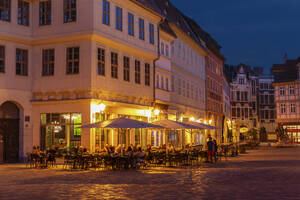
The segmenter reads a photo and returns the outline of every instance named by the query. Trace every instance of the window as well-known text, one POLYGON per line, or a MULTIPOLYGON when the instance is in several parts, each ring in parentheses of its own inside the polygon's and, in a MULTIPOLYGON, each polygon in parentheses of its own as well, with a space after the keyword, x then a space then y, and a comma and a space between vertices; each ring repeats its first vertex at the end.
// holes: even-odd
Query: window
POLYGON ((240 117, 240 108, 237 108, 237 117, 240 117))
POLYGON ((54 68, 55 56, 54 49, 45 49, 47 50, 43 50, 42 61, 42 76, 53 76, 54 74, 54 68))
POLYGON ((171 91, 174 92, 175 92, 175 80, 174 76, 171 76, 171 91))
POLYGON ((112 78, 116 78, 117 80, 118 76, 118 55, 117 53, 113 53, 112 51, 111 56, 111 76, 112 78))
POLYGON ((280 91, 279 92, 280 96, 281 96, 285 95, 285 91, 284 87, 280 87, 279 89, 280 91))
POLYGON ((236 117, 236 108, 232 108, 232 117, 236 117))
POLYGON ((270 100, 270 104, 274 104, 274 95, 271 95, 269 96, 270 100))
POLYGON ((270 113, 270 119, 275 119, 275 114, 274 110, 271 110, 270 113))
POLYGON ((154 25, 150 23, 149 26, 149 40, 150 44, 154 44, 154 25))
POLYGON ((164 43, 161 43, 161 54, 164 55, 165 55, 164 47, 164 43))
POLYGON ((98 58, 98 75, 105 76, 105 50, 101 48, 98 48, 97 52, 98 58))
POLYGON ((20 49, 16 49, 16 73, 17 75, 26 76, 28 75, 28 50, 20 49))
POLYGON ((260 114, 261 119, 264 119, 265 117, 265 112, 266 111, 262 110, 261 109, 260 114))
POLYGON ((170 46, 166 45, 165 50, 166 57, 169 57, 169 47, 170 46))
POLYGON ((0 46, 0 73, 5 73, 5 47, 4 46, 0 46))
POLYGON ((289 86, 289 95, 295 95, 295 87, 293 86, 289 86))
POLYGON ((146 86, 150 86, 150 64, 146 63, 145 66, 145 84, 146 86))
POLYGON ((245 108, 245 118, 248 118, 248 108, 245 108))
POLYGON ((238 90, 236 93, 237 97, 237 101, 240 101, 240 92, 238 90))
POLYGON ((263 104, 264 104, 264 95, 260 95, 260 103, 263 104))
POLYGON ((129 83, 130 79, 130 61, 129 57, 124 57, 123 60, 123 68, 124 66, 123 70, 124 78, 123 76, 124 80, 124 81, 128 81, 129 83))
POLYGON ((134 36, 134 15, 130 13, 128 13, 128 34, 132 36, 134 36))
POLYGON ((265 119, 269 119, 269 111, 267 110, 265 110, 265 119))
POLYGON ((285 114, 286 112, 286 105, 284 104, 280 104, 280 112, 281 114, 285 114))
POLYGON ((23 0, 18 0, 18 24, 20 25, 29 26, 29 2, 27 2, 23 0))
POLYGON ((120 31, 122 31, 123 27, 123 19, 122 8, 118 7, 116 7, 116 29, 120 31))
POLYGON ((11 9, 11 0, 1 0, 0 3, 0 20, 5 21, 10 21, 11 9))
POLYGON ((166 78, 166 90, 169 91, 169 80, 170 79, 166 78))
POLYGON ((110 25, 110 2, 106 0, 103 0, 103 10, 102 23, 106 25, 110 25))
POLYGON ((66 73, 69 74, 79 74, 79 47, 69 47, 71 48, 67 48, 67 56, 66 61, 67 65, 67 69, 66 73))
POLYGON ((290 112, 292 113, 296 113, 296 105, 295 104, 291 104, 290 107, 290 112))
POLYGON ((246 102, 247 100, 248 102, 248 93, 246 91, 244 95, 246 95, 244 97, 246 102))
POLYGON ((161 76, 161 89, 164 89, 164 78, 165 77, 161 76))
POLYGON ((239 84, 244 84, 244 79, 243 78, 239 78, 239 84))
POLYGON ((144 20, 140 18, 139 21, 139 38, 140 40, 144 40, 145 33, 144 26, 144 20))
POLYGON ((75 22, 76 20, 77 11, 76 10, 76 0, 64 0, 64 23, 75 22))
POLYGON ((265 104, 269 104, 269 96, 267 95, 263 96, 265 97, 265 104))
POLYGON ((156 78, 156 88, 159 88, 159 75, 157 75, 156 78))
POLYGON ((136 84, 140 84, 141 82, 141 74, 140 65, 140 61, 135 60, 135 82, 136 84))
POLYGON ((46 1, 41 1, 39 4, 39 25, 41 26, 46 25, 50 25, 51 23, 51 0, 44 0, 46 1))

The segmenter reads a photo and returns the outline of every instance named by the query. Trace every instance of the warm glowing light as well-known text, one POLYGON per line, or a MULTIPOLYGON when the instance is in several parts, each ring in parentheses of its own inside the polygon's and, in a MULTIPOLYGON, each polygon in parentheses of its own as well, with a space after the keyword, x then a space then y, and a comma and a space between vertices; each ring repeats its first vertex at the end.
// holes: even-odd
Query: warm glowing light
POLYGON ((204 120, 204 124, 207 124, 207 120, 204 120))
POLYGON ((101 103, 99 106, 99 110, 102 112, 105 110, 106 106, 105 104, 101 103))
POLYGON ((209 124, 212 124, 212 120, 209 120, 209 124))
POLYGON ((99 113, 104 111, 106 107, 106 105, 102 103, 100 104, 93 104, 91 105, 91 109, 92 113, 99 113))
POLYGON ((195 121, 195 119, 196 118, 192 117, 191 116, 190 121, 195 121))
POLYGON ((156 109, 155 111, 154 109, 154 114, 157 115, 161 114, 160 113, 160 110, 156 109))
POLYGON ((145 115, 149 118, 151 118, 151 110, 145 110, 145 115))

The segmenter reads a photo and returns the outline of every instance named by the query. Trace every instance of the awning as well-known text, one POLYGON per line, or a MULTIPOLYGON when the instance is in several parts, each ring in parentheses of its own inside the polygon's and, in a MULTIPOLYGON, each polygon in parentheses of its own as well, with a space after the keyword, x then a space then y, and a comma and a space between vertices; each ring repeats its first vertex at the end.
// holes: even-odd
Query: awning
POLYGON ((213 126, 207 125, 202 123, 194 122, 188 122, 186 123, 194 126, 196 126, 201 129, 212 130, 217 130, 219 129, 213 126))

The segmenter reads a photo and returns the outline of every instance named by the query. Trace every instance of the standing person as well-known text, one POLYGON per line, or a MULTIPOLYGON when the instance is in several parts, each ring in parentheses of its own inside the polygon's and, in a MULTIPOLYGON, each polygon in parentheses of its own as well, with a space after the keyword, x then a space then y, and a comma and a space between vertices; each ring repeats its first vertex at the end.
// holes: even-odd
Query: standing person
POLYGON ((211 162, 212 162, 213 150, 213 142, 211 137, 209 137, 209 142, 208 140, 207 144, 208 152, 207 150, 208 161, 211 162))
POLYGON ((216 141, 214 138, 213 143, 213 152, 215 163, 217 160, 218 146, 216 141))

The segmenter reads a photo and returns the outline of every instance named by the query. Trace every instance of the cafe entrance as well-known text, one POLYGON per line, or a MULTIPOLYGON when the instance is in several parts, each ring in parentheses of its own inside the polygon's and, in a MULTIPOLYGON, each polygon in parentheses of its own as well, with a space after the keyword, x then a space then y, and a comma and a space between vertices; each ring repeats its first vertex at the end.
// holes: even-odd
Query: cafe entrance
POLYGON ((6 162, 17 162, 19 157, 18 158, 19 150, 19 122, 20 111, 17 105, 12 102, 4 102, 0 107, 0 140, 1 140, 0 144, 2 144, 2 151, 0 157, 2 157, 3 161, 6 162))

